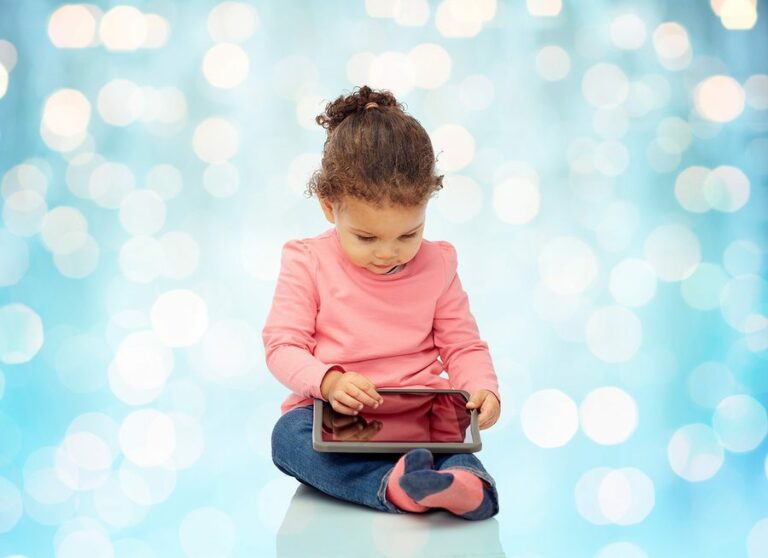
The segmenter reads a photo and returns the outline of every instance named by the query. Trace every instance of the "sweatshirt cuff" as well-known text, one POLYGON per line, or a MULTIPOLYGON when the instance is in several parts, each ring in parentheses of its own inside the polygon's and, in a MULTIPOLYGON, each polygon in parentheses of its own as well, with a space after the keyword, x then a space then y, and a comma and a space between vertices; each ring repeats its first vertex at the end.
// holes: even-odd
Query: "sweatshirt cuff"
POLYGON ((317 399, 323 399, 322 395, 320 391, 320 386, 326 374, 331 370, 336 369, 342 372, 342 373, 346 372, 345 368, 341 365, 337 363, 331 364, 326 364, 320 369, 320 373, 318 377, 316 382, 311 385, 309 389, 310 391, 310 396, 317 399))

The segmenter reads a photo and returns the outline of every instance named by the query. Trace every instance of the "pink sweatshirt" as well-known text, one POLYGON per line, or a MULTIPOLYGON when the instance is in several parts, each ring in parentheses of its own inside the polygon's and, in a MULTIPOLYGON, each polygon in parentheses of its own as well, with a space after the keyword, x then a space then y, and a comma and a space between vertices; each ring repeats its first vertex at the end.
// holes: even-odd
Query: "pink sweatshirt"
POLYGON ((471 392, 487 388, 500 399, 497 379, 486 343, 480 339, 478 329, 457 273, 456 249, 448 242, 423 240, 415 257, 397 273, 378 275, 352 264, 343 252, 334 227, 315 237, 287 242, 283 247, 281 266, 271 309, 262 333, 267 365, 276 378, 293 392, 282 404, 283 413, 321 397, 320 384, 326 372, 333 367, 364 374, 377 388, 400 387, 455 388, 471 392), (450 379, 439 376, 444 369, 450 379))

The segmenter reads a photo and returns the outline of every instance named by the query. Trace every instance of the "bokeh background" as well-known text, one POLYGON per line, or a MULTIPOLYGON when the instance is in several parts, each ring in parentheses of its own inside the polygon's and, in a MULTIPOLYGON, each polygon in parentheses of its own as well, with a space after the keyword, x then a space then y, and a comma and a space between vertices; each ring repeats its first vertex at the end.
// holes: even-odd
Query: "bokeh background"
MULTIPOLYGON (((286 392, 265 367, 260 331, 271 303, 282 243, 327 230, 316 200, 303 196, 307 179, 319 164, 325 133, 313 120, 327 102, 364 84, 393 91, 432 136, 446 186, 429 206, 425 237, 454 242, 459 254, 459 272, 502 382, 503 412, 499 424, 484 434, 483 462, 497 479, 502 499, 497 538, 508 557, 768 556, 768 293, 766 258, 768 219, 768 24, 757 0, 635 1, 358 0, 347 2, 94 2, 90 4, 1 0, 0 22, 0 556, 127 557, 271 556, 297 484, 271 464, 269 435, 286 392)), ((372 543, 359 555, 420 556, 425 538, 393 548, 391 540, 369 533, 372 543)))

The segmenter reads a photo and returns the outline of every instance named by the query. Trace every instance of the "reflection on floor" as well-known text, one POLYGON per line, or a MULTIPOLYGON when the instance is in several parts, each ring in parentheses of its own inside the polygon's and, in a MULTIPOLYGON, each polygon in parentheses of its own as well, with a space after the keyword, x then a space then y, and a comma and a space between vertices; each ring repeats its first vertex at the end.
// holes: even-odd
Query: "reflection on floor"
POLYGON ((499 525, 496 519, 472 522, 457 518, 446 512, 431 512, 427 514, 391 514, 336 500, 310 487, 299 485, 293 497, 277 536, 277 558, 298 558, 330 556, 335 558, 354 557, 377 558, 488 557, 505 557, 499 538, 499 525))

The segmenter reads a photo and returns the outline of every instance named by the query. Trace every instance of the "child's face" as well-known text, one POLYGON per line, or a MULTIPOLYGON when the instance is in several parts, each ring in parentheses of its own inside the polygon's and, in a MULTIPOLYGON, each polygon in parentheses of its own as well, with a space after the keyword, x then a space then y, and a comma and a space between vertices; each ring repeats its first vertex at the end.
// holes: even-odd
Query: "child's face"
POLYGON ((335 206, 328 200, 320 199, 321 206, 329 222, 335 224, 342 249, 352 263, 377 274, 383 274, 396 265, 405 263, 411 260, 419 250, 423 233, 426 209, 426 203, 416 207, 386 206, 379 208, 374 205, 354 198, 345 197, 342 210, 335 206))

